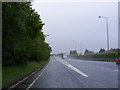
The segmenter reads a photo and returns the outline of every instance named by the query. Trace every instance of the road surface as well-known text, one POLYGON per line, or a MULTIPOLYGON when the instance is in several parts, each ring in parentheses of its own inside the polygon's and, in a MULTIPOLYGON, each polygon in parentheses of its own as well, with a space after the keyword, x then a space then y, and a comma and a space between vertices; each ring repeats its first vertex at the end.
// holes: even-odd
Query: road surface
POLYGON ((31 88, 118 88, 118 65, 117 65, 113 62, 104 62, 96 61, 80 60, 76 60, 71 58, 63 59, 61 57, 57 56, 52 56, 50 59, 49 63, 47 64, 45 68, 38 72, 30 78, 22 83, 22 84, 17 87, 18 88, 26 88, 26 90, 29 90, 31 88))

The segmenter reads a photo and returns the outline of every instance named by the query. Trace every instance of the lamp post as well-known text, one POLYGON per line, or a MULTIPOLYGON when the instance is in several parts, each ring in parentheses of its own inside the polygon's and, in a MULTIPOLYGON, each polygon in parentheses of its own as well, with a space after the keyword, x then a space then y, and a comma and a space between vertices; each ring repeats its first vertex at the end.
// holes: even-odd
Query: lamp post
POLYGON ((82 51, 83 47, 82 46, 84 41, 85 43, 85 40, 82 40, 81 43, 81 53, 82 55, 82 51))
POLYGON ((102 18, 106 19, 107 31, 107 50, 109 50, 109 38, 108 25, 108 17, 98 16, 98 18, 102 18))

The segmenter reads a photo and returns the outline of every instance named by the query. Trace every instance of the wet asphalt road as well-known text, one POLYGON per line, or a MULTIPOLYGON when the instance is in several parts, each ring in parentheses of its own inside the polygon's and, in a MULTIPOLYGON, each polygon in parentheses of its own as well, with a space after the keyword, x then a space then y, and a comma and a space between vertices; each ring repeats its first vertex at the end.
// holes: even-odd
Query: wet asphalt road
POLYGON ((104 62, 96 61, 80 60, 70 59, 72 58, 63 59, 60 57, 56 56, 52 56, 49 62, 46 66, 46 67, 42 69, 42 70, 38 72, 30 78, 17 87, 18 88, 27 88, 27 90, 31 88, 118 88, 118 65, 117 65, 113 62, 104 62))

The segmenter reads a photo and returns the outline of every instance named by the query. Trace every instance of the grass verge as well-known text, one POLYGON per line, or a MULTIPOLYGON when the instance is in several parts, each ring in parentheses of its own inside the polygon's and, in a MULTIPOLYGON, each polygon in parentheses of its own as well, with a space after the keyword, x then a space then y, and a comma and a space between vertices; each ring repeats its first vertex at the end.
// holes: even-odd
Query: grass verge
POLYGON ((46 62, 47 64, 47 61, 43 61, 39 62, 41 63, 35 62, 31 61, 33 62, 28 62, 27 65, 23 66, 11 66, 2 68, 2 85, 3 87, 10 83, 11 82, 16 80, 22 77, 36 69, 41 66, 45 64, 46 62))

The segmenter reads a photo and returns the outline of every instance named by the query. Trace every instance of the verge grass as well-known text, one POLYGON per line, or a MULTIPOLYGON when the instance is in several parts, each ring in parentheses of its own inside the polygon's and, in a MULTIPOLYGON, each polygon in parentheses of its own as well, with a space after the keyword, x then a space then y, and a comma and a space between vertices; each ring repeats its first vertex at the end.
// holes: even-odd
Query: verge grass
POLYGON ((24 66, 11 66, 2 68, 2 86, 5 86, 11 82, 16 80, 22 77, 36 69, 41 66, 45 64, 46 62, 47 64, 47 61, 43 61, 39 62, 31 61, 33 62, 29 62, 24 66))

